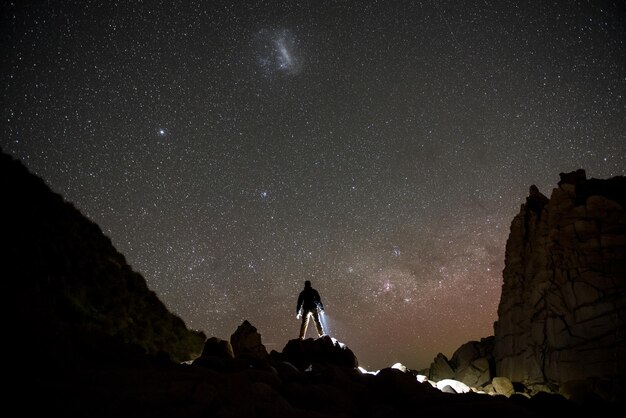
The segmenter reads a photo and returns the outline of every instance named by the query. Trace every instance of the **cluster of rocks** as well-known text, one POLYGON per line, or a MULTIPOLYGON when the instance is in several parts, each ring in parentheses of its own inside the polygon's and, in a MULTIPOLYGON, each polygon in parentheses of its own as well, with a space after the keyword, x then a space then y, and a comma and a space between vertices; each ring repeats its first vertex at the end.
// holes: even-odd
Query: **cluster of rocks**
POLYGON ((462 383, 453 385, 456 389, 511 395, 533 396, 539 393, 558 393, 571 400, 598 399, 605 401, 622 401, 626 396, 626 291, 626 177, 615 177, 607 180, 587 179, 584 169, 560 174, 561 180, 548 199, 534 184, 518 215, 513 219, 506 247, 502 294, 493 336, 464 344, 455 352, 450 360, 440 353, 433 361, 430 368, 421 372, 434 381, 441 382, 450 379, 462 383))
MULTIPOLYGON (((368 371, 359 367, 357 357, 346 345, 328 336, 317 339, 289 340, 283 350, 267 352, 255 327, 245 320, 228 341, 213 337, 206 340, 202 354, 194 360, 178 363, 165 356, 151 357, 137 351, 123 354, 128 360, 116 365, 104 364, 97 359, 91 364, 81 363, 79 367, 68 367, 50 364, 31 367, 28 363, 15 375, 6 376, 12 384, 7 388, 7 399, 18 405, 30 416, 49 415, 69 417, 131 417, 174 418, 217 417, 230 418, 259 417, 329 418, 360 417, 413 417, 417 415, 455 416, 501 414, 505 416, 530 418, 581 413, 602 416, 622 404, 587 398, 574 402, 561 395, 542 391, 532 395, 523 395, 507 378, 494 377, 489 384, 491 391, 469 386, 452 378, 436 381, 398 364, 376 371, 368 371)), ((458 356, 458 365, 467 363, 458 356)))
POLYGON ((438 356, 426 375, 397 364, 378 371, 368 371, 358 366, 358 359, 348 347, 328 336, 317 339, 290 340, 281 352, 273 350, 268 353, 262 343, 260 334, 248 321, 244 321, 228 341, 212 337, 206 341, 202 355, 188 364, 228 375, 227 380, 236 375, 247 383, 237 389, 240 397, 249 399, 246 403, 221 403, 235 394, 223 392, 216 388, 216 396, 210 399, 221 399, 219 408, 237 416, 414 416, 417 411, 441 415, 461 413, 485 413, 495 409, 511 416, 533 417, 546 416, 556 411, 578 411, 590 404, 582 402, 573 403, 564 397, 548 390, 538 391, 532 395, 505 377, 492 377, 493 359, 490 355, 494 337, 462 345, 449 362, 442 354, 438 356))
POLYGON ((530 398, 537 395, 552 394, 557 394, 572 402, 579 403, 620 401, 620 393, 623 393, 623 379, 619 379, 603 377, 588 377, 584 379, 571 380, 560 384, 548 384, 544 382, 514 381, 508 377, 497 374, 493 352, 495 338, 491 336, 477 341, 471 341, 464 344, 456 350, 449 360, 442 352, 437 355, 431 364, 430 368, 418 371, 422 381, 426 379, 439 389, 453 393, 477 392, 490 395, 519 396, 530 398))

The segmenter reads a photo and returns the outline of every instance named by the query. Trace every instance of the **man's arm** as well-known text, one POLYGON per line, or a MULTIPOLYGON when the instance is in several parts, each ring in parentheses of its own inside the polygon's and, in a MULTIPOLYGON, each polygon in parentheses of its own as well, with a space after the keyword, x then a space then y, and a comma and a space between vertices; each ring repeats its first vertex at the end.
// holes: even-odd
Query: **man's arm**
POLYGON ((318 292, 316 290, 315 294, 316 300, 318 307, 322 310, 324 310, 323 303, 322 304, 321 298, 318 292))

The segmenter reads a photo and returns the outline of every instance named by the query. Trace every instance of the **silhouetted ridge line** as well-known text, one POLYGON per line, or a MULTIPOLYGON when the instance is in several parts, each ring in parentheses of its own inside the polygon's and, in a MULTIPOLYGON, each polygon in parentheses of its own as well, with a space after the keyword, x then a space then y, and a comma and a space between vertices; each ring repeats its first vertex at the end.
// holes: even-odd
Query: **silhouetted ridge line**
POLYGON ((178 361, 190 360, 200 354, 205 337, 203 333, 187 329, 182 319, 169 312, 154 292, 148 289, 145 279, 128 265, 124 256, 117 251, 98 225, 87 218, 71 203, 65 201, 61 195, 52 191, 41 178, 31 173, 22 163, 3 152, 0 157, 0 184, 3 201, 0 218, 2 223, 4 256, 2 266, 6 274, 3 283, 11 318, 10 328, 19 343, 14 349, 17 356, 29 354, 43 362, 51 361, 47 353, 55 359, 50 364, 71 365, 82 362, 105 361, 139 354, 164 355, 178 361))

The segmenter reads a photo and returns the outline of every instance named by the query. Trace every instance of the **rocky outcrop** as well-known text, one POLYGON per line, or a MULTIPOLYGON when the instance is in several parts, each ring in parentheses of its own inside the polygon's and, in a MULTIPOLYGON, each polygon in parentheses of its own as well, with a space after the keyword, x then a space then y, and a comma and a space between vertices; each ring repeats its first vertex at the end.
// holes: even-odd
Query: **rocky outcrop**
MULTIPOLYGON (((299 417, 321 418, 370 417, 458 416, 482 416, 501 415, 510 417, 547 418, 557 415, 581 415, 604 416, 617 405, 606 403, 574 404, 559 395, 540 393, 534 396, 522 395, 507 378, 495 378, 487 391, 479 391, 453 378, 434 382, 398 364, 372 373, 358 367, 356 358, 348 347, 328 336, 317 339, 290 340, 281 352, 273 351, 265 358, 234 355, 229 341, 213 337, 206 341, 201 356, 192 361, 179 364, 147 362, 136 363, 131 366, 72 368, 59 370, 55 373, 37 373, 32 376, 24 375, 10 386, 11 401, 22 406, 33 416, 56 415, 67 417, 150 417, 154 418, 233 417, 299 417), (38 402, 26 403, 33 395, 38 402)), ((466 360, 480 352, 466 345, 455 358, 466 360)), ((582 388, 571 386, 569 391, 576 391, 582 388)))
POLYGON ((240 358, 244 357, 262 359, 267 357, 268 353, 265 347, 262 343, 261 335, 253 325, 245 319, 243 322, 231 336, 230 342, 235 356, 240 358))
POLYGON ((495 365, 493 357, 493 351, 494 337, 483 338, 479 341, 471 341, 464 344, 455 351, 449 361, 445 354, 439 353, 428 370, 428 379, 438 382, 450 379, 461 382, 469 387, 478 388, 482 387, 488 384, 495 374, 495 365))
POLYGON ((567 382, 588 379, 622 379, 626 372, 626 178, 617 177, 606 180, 587 179, 584 170, 574 172, 561 174, 561 180, 548 200, 536 194, 537 190, 533 190, 517 216, 513 219, 506 250, 502 292, 498 312, 498 319, 494 327, 494 351, 496 374, 527 385, 542 384, 557 388, 567 382))
POLYGON ((317 363, 330 364, 343 367, 352 368, 358 367, 358 360, 350 348, 328 336, 324 336, 317 339, 308 338, 304 340, 296 339, 289 341, 283 350, 282 355, 283 359, 291 363, 299 369, 304 370, 317 363))
POLYGON ((205 341, 204 347, 202 352, 201 357, 208 357, 206 356, 215 357, 229 359, 234 359, 235 355, 231 344, 229 341, 223 340, 216 337, 211 337, 205 341))

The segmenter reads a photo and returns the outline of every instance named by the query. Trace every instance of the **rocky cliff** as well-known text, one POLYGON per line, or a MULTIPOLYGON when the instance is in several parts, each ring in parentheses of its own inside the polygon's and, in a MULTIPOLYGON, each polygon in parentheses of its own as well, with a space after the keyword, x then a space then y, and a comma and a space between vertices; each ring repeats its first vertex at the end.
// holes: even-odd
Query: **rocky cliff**
POLYGON ((570 173, 562 173, 558 187, 554 188, 549 199, 531 185, 531 192, 512 222, 510 234, 506 247, 502 293, 498 311, 498 319, 494 327, 494 355, 497 375, 528 384, 544 383, 553 386, 558 386, 570 381, 594 378, 612 378, 626 375, 626 177, 615 177, 607 180, 587 179, 583 169, 570 173))

